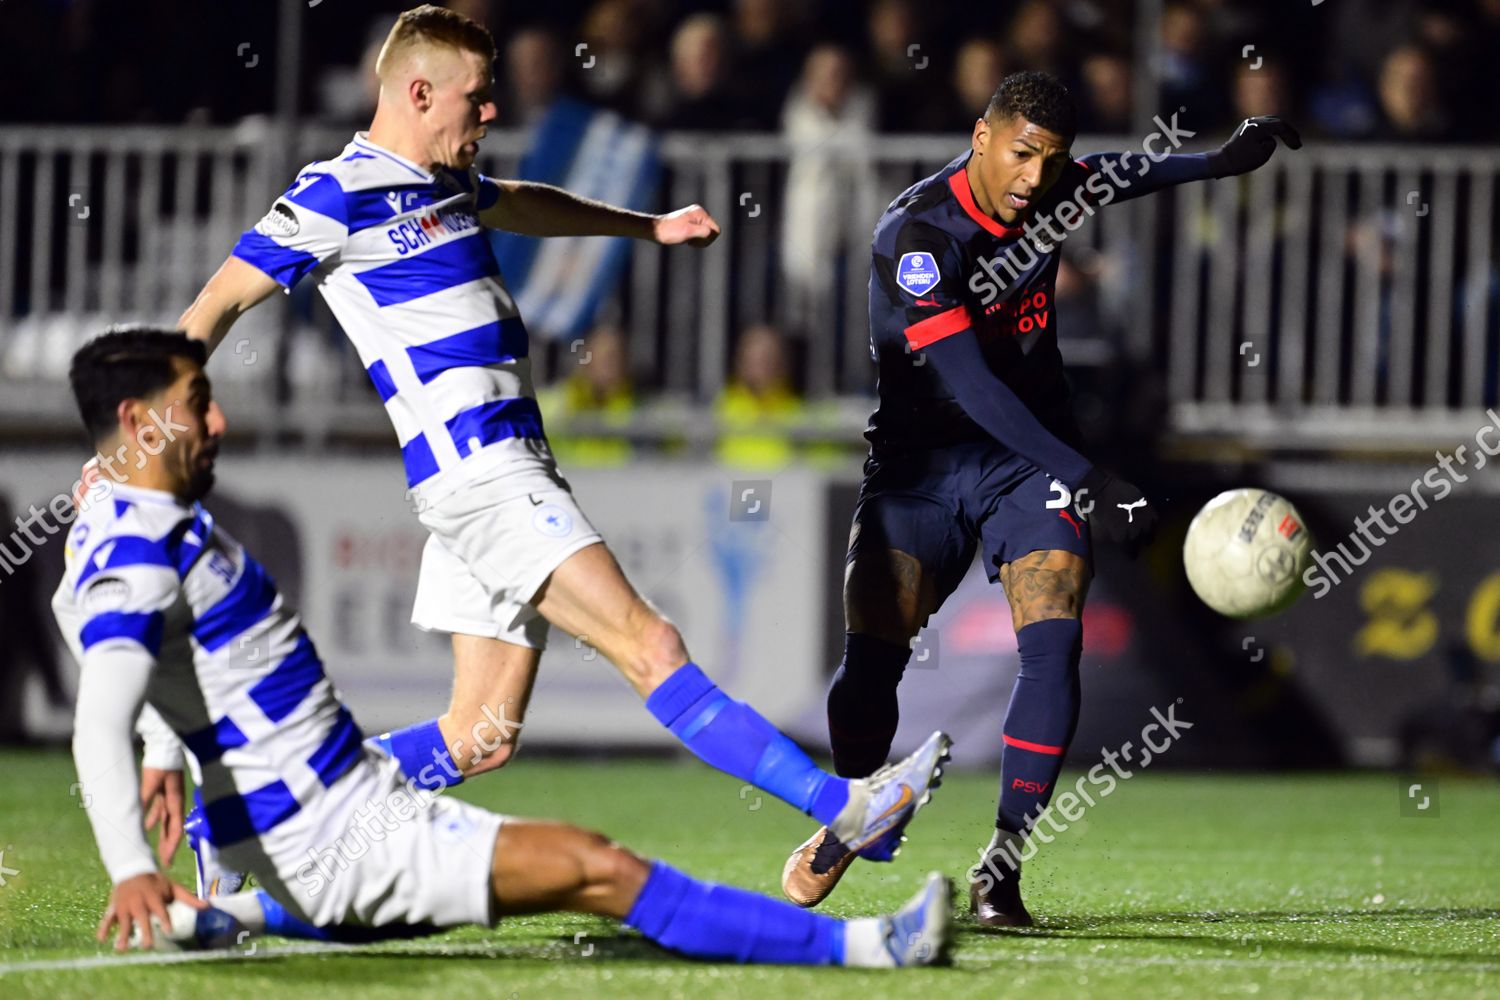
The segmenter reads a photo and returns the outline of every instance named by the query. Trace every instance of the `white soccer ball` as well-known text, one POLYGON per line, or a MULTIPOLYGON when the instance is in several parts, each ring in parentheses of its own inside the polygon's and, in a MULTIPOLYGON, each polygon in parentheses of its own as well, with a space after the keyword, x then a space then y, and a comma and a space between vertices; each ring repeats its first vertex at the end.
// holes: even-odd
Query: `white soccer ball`
POLYGON ((1286 609, 1305 588, 1303 578, 1314 543, 1301 515, 1290 502, 1276 494, 1260 489, 1235 489, 1220 494, 1203 507, 1190 524, 1184 546, 1184 565, 1191 587, 1208 606, 1230 618, 1245 619, 1264 617, 1286 609))

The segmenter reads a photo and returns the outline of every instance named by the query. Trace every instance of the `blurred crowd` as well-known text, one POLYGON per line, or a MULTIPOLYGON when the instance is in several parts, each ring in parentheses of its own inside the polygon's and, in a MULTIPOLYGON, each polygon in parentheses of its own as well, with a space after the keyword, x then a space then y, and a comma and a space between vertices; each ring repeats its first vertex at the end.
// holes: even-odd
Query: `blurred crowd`
MULTIPOLYGON (((1139 37, 1130 0, 1020 0, 983 4, 877 0, 556 0, 543 6, 507 0, 450 0, 450 5, 487 24, 498 42, 502 124, 526 125, 560 94, 569 93, 663 128, 687 130, 795 130, 809 120, 830 117, 882 132, 965 131, 1004 73, 1024 69, 1051 70, 1079 94, 1088 132, 1131 132, 1139 37)), ((1500 48, 1500 0, 1342 0, 1324 5, 1223 0, 1166 0, 1156 68, 1163 86, 1154 110, 1186 107, 1186 119, 1211 130, 1256 113, 1284 113, 1313 136, 1398 141, 1486 141, 1500 137, 1494 106, 1500 82, 1485 61, 1500 48)), ((15 77, 40 83, 22 96, 12 93, 2 116, 11 121, 224 122, 275 109, 277 5, 259 0, 220 0, 213 19, 185 18, 174 0, 111 4, 98 0, 52 0, 46 3, 7 4, 0 13, 0 56, 15 77)), ((302 110, 324 120, 362 124, 373 102, 370 66, 392 15, 410 3, 380 1, 307 10, 302 20, 302 110)))
MULTIPOLYGON (((1158 29, 1142 34, 1132 0, 1014 0, 977 4, 882 0, 555 0, 543 6, 508 0, 447 0, 447 4, 488 25, 497 42, 496 87, 501 127, 529 129, 561 98, 573 98, 670 131, 780 133, 794 150, 774 199, 776 284, 759 323, 742 324, 731 337, 732 372, 713 403, 719 459, 747 467, 820 457, 819 430, 831 424, 822 402, 836 392, 869 391, 868 382, 808 385, 807 370, 828 372, 836 358, 810 355, 848 325, 845 290, 864 281, 864 238, 882 208, 911 179, 883 176, 856 150, 877 133, 952 133, 954 153, 1004 74, 1029 68, 1053 72, 1077 94, 1085 133, 1133 136, 1143 115, 1179 112, 1203 143, 1217 142, 1242 117, 1280 113, 1311 139, 1386 142, 1493 142, 1500 138, 1500 78, 1484 62, 1500 49, 1500 0, 1338 0, 1328 3, 1260 3, 1249 0, 1165 0, 1158 29), (1141 66, 1152 66, 1161 90, 1144 109, 1135 100, 1141 66)), ((278 80, 278 4, 262 0, 218 0, 213 18, 183 18, 180 0, 110 4, 97 0, 0 5, 0 54, 16 79, 38 84, 10 93, 0 119, 16 122, 227 123, 275 111, 278 80)), ((628 462, 635 448, 628 433, 661 388, 655 373, 632 373, 625 333, 607 324, 589 334, 586 351, 561 358, 543 395, 549 428, 574 465, 628 462)), ((394 14, 415 0, 376 0, 357 5, 321 3, 302 12, 299 109, 308 120, 353 129, 367 124, 375 102, 373 63, 394 14)), ((1115 341, 1132 261, 1080 247, 1065 260, 1057 291, 1068 313, 1067 338, 1115 341)), ((1352 221, 1351 254, 1373 241, 1383 247, 1400 218, 1352 221)), ((321 357, 300 368, 324 369, 321 357)))
MULTIPOLYGON (((836 464, 856 453, 847 434, 839 435, 833 406, 808 400, 794 379, 791 358, 795 348, 775 325, 756 322, 737 332, 731 370, 711 404, 710 453, 719 464, 738 469, 770 470, 795 462, 836 464)), ((569 466, 626 466, 641 450, 631 436, 644 407, 652 404, 646 393, 639 393, 630 368, 625 330, 604 323, 590 331, 577 350, 567 354, 550 386, 538 392, 551 444, 560 461, 569 466)), ((652 436, 648 450, 671 454, 689 443, 652 436)))

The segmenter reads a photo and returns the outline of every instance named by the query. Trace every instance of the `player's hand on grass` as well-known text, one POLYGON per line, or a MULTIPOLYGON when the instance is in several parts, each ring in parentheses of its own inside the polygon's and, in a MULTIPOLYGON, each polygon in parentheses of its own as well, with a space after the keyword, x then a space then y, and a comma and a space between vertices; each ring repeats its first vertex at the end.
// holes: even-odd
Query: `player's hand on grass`
POLYGON ((695 204, 655 218, 653 234, 656 242, 663 245, 687 244, 696 247, 705 247, 711 244, 721 232, 720 226, 702 206, 695 204))
POLYGON ((172 881, 160 872, 150 872, 124 880, 113 888, 108 905, 96 933, 96 940, 106 943, 113 929, 115 951, 127 951, 133 930, 138 928, 140 948, 148 950, 154 947, 154 931, 150 917, 156 917, 161 928, 169 928, 172 924, 166 907, 175 900, 182 901, 196 909, 207 909, 209 905, 183 886, 172 881))
POLYGON ((1257 116, 1244 120, 1228 140, 1215 152, 1208 154, 1215 178, 1243 174, 1259 168, 1269 161, 1276 148, 1278 138, 1293 150, 1302 147, 1300 135, 1290 124, 1275 116, 1257 116))
POLYGON ((1096 466, 1083 479, 1074 495, 1075 505, 1088 522, 1095 536, 1105 541, 1122 544, 1132 558, 1142 545, 1149 543, 1154 535, 1158 519, 1157 507, 1135 486, 1096 466))
POLYGON ((144 827, 148 833, 159 825, 160 830, 157 842, 157 858, 164 869, 169 866, 182 839, 185 813, 183 772, 179 769, 169 770, 143 767, 141 774, 141 802, 145 814, 144 827))

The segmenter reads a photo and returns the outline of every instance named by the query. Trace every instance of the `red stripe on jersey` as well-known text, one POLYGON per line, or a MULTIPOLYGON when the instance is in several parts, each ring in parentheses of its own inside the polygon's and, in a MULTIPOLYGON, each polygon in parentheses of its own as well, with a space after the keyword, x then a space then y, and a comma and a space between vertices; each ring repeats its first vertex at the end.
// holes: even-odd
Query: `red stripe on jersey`
POLYGON ((967 328, 971 325, 968 315, 964 307, 958 306, 920 321, 906 328, 904 333, 912 349, 919 350, 967 328))
POLYGON ((949 185, 960 205, 969 217, 992 235, 1003 237, 1014 235, 1023 232, 1024 226, 1008 227, 980 211, 974 199, 967 175, 966 169, 959 169, 949 177, 949 185))
POLYGON ((1092 171, 1089 165, 1081 159, 1076 159, 1074 162, 1081 167, 1088 171, 1092 171))
POLYGON ((1053 755, 1062 755, 1064 751, 1063 747, 1047 745, 1021 740, 1002 734, 1003 742, 1008 745, 1027 750, 1053 755))

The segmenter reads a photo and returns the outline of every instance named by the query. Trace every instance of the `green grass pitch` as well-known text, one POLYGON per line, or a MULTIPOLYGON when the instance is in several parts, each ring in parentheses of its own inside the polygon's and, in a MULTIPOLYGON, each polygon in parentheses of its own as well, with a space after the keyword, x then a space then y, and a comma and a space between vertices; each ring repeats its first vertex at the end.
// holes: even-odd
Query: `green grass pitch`
MULTIPOLYGON (((985 932, 961 915, 953 967, 885 972, 705 965, 674 958, 604 920, 568 915, 511 919, 492 930, 466 929, 423 941, 345 951, 267 940, 251 955, 165 963, 155 955, 120 960, 91 941, 106 889, 84 814, 70 793, 72 763, 63 753, 11 752, 0 755, 0 847, 8 874, 0 891, 0 997, 344 997, 785 997, 848 998, 1269 996, 1274 997, 1500 996, 1500 791, 1493 782, 1443 778, 1436 817, 1402 818, 1396 777, 1388 775, 1270 776, 1145 773, 1125 782, 1037 856, 1023 883, 1040 927, 1028 932, 985 932)), ((776 893, 783 859, 810 831, 808 820, 693 761, 575 762, 523 756, 512 766, 458 789, 464 797, 499 811, 561 818, 599 829, 645 854, 661 856, 699 876, 776 893)), ((877 913, 901 903, 928 869, 943 869, 960 883, 991 823, 995 783, 989 774, 955 774, 914 824, 904 851, 893 865, 856 864, 823 910, 840 916, 877 913)), ((190 860, 184 849, 176 873, 190 884, 190 860)))

